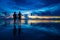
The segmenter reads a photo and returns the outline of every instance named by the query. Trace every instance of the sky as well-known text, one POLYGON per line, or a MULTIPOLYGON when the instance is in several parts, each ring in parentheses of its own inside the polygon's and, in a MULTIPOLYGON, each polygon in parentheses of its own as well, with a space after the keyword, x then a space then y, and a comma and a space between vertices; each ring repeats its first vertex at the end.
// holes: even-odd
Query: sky
POLYGON ((35 10, 47 7, 54 4, 60 4, 60 0, 0 0, 0 12, 5 12, 3 11, 10 12, 18 11, 16 12, 20 11, 24 11, 29 10, 27 11, 31 10, 35 10))

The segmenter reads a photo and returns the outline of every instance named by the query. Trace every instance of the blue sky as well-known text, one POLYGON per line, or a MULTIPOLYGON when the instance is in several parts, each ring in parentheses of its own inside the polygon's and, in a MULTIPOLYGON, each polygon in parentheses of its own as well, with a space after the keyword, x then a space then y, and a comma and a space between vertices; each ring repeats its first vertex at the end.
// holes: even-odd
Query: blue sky
POLYGON ((60 2, 60 0, 0 0, 0 12, 6 11, 9 12, 20 11, 24 10, 22 11, 29 10, 35 10, 39 9, 50 6, 50 5, 55 4, 59 4, 60 2))

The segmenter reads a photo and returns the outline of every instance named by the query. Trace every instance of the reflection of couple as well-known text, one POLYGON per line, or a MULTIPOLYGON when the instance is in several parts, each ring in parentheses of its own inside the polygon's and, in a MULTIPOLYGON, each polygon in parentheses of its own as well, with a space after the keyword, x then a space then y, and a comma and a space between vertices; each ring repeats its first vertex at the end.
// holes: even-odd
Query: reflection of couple
POLYGON ((14 26, 13 33, 15 36, 17 31, 20 36, 21 28, 21 13, 19 11, 18 15, 18 18, 17 16, 16 12, 14 12, 13 16, 14 22, 14 26), (15 24, 15 23, 17 19, 17 18, 19 19, 18 24, 18 32, 15 24))
MULTIPOLYGON (((16 21, 17 17, 17 15, 15 11, 13 15, 14 23, 16 21)), ((21 20, 21 13, 19 11, 18 15, 18 19, 21 20)))

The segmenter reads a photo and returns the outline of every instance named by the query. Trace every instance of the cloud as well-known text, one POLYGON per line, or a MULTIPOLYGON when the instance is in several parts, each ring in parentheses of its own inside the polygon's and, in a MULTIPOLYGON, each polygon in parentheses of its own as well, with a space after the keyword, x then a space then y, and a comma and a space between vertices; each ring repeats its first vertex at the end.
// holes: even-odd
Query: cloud
MULTIPOLYGON (((2 8, 3 10, 10 12, 10 11, 14 11, 14 10, 35 10, 35 9, 39 9, 51 5, 52 4, 60 3, 60 1, 59 0, 0 0, 0 8, 2 8)), ((0 9, 0 10, 2 10, 0 9)))

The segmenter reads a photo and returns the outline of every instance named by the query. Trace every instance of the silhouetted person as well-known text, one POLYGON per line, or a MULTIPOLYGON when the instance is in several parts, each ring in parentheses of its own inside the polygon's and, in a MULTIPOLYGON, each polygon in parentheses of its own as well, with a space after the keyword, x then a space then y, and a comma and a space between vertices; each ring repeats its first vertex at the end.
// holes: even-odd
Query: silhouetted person
POLYGON ((21 28, 21 12, 19 12, 18 15, 19 22, 18 23, 18 34, 20 34, 21 28))
POLYGON ((15 23, 16 21, 16 12, 14 12, 13 17, 15 23))
POLYGON ((18 15, 18 19, 21 20, 21 12, 19 12, 18 15))

